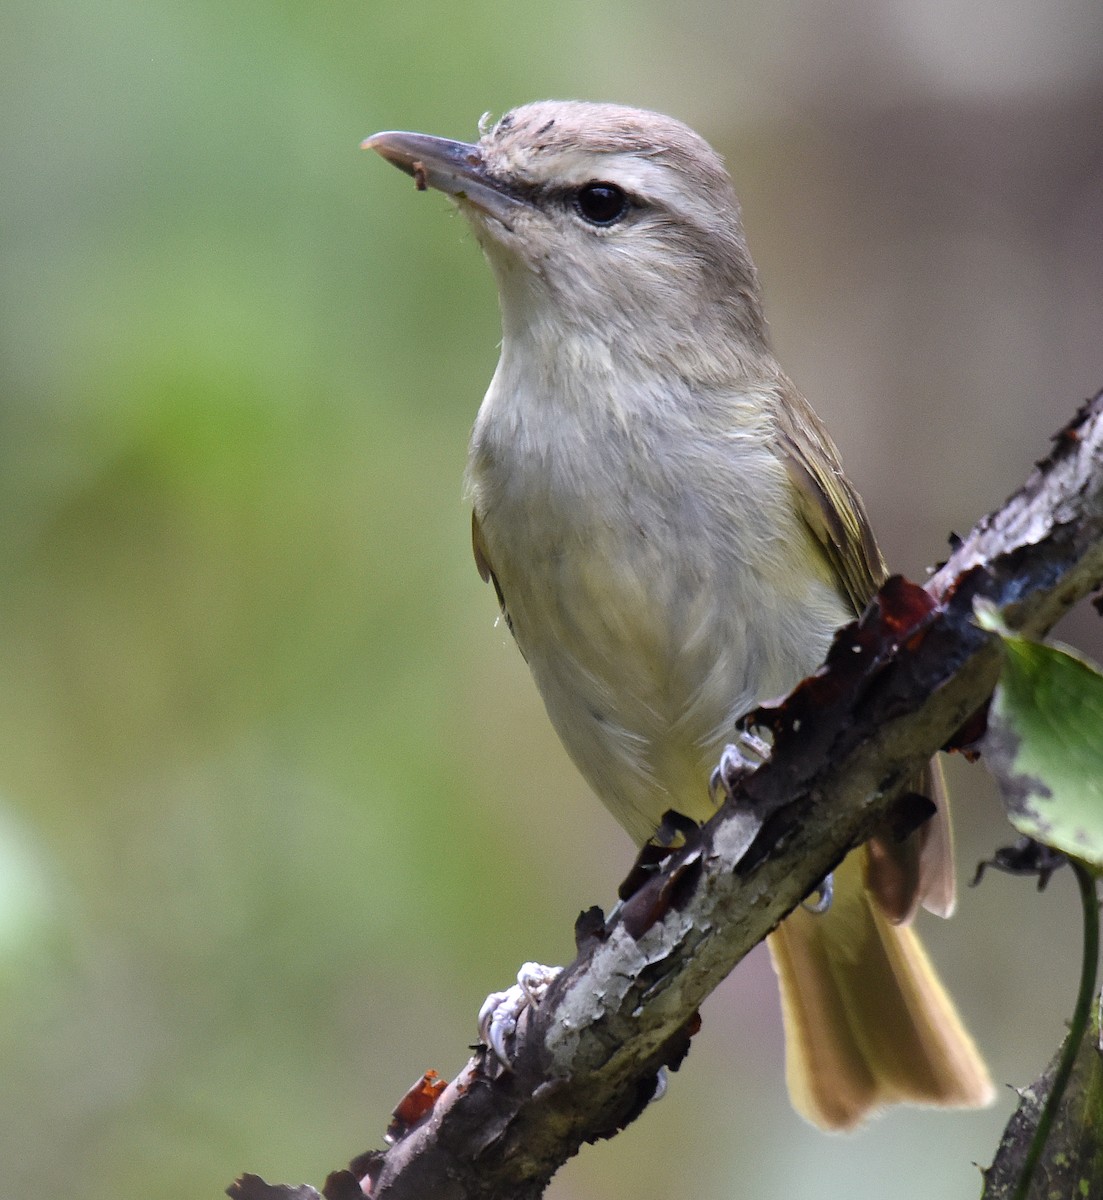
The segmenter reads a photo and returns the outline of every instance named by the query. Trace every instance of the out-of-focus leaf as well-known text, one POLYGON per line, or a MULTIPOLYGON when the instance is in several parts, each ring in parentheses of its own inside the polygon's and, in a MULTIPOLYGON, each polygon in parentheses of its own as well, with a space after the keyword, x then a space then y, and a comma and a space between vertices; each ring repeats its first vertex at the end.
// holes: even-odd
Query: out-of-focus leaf
MULTIPOLYGON (((1103 1195, 1103 1131, 1099 1117, 1103 1110, 1103 1057, 1099 1044, 1100 1030, 1097 1010, 1081 1042, 1073 1071, 1030 1187, 1028 1200, 1049 1200, 1050 1196, 1070 1200, 1095 1200, 1103 1195)), ((983 1200, 1007 1200, 1014 1194, 1039 1118, 1049 1093, 1062 1054, 1058 1052, 1044 1074, 1021 1093, 1020 1105, 1007 1126, 991 1167, 986 1170, 983 1200)))
POLYGON ((1095 668, 1066 649, 1043 645, 1006 633, 992 614, 981 613, 978 618, 984 626, 1002 635, 1007 659, 990 708, 987 732, 982 743, 984 759, 997 780, 1011 823, 1023 834, 1103 869, 1103 676, 1095 668))

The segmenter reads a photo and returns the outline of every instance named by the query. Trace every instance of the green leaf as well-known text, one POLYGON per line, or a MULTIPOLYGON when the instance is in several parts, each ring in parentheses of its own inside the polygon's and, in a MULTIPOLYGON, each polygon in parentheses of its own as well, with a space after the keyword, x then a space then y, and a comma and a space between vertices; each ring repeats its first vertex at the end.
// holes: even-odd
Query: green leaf
POLYGON ((1010 821, 1022 834, 1076 857, 1098 868, 1103 868, 1103 674, 1066 648, 1042 645, 1008 633, 991 612, 979 612, 978 621, 1001 636, 1006 652, 1005 665, 991 704, 987 732, 981 746, 986 764, 997 780, 1010 821))

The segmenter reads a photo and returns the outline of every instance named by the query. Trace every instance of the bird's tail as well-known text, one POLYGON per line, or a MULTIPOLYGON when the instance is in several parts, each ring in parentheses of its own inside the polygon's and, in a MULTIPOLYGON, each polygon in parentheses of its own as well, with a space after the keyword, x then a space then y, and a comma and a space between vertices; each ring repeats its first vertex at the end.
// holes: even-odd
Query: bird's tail
POLYGON ((786 1040, 787 1080, 794 1108, 815 1124, 826 1129, 849 1129, 878 1108, 898 1102, 950 1107, 982 1107, 994 1099, 994 1089, 984 1063, 911 927, 891 924, 871 899, 863 882, 863 849, 853 852, 834 874, 834 899, 828 912, 818 915, 797 909, 768 939, 780 985, 786 1040))

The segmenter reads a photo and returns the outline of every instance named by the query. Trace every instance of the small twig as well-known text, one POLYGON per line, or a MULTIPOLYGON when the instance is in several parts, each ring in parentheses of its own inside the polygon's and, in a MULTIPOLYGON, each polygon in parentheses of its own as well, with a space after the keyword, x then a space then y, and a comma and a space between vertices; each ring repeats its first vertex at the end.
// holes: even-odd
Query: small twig
POLYGON ((1048 1096, 1039 1118, 1012 1200, 1027 1200, 1030 1187, 1073 1070, 1090 1018, 1097 980, 1100 930, 1099 903, 1094 874, 1081 862, 1070 860, 1079 888, 1082 906, 1084 929, 1081 974, 1076 1004, 1057 1071, 1053 1079, 1048 1096))

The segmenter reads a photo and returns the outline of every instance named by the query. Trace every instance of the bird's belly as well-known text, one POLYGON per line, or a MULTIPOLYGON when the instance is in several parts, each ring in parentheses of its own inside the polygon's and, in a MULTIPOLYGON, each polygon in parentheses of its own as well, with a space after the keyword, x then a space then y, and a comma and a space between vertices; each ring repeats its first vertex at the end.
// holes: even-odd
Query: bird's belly
MULTIPOLYGON (((467 477, 483 541, 517 639, 565 748, 602 801, 637 840, 646 840, 669 808, 701 821, 712 813, 708 777, 737 717, 761 700, 784 693, 821 661, 834 631, 849 612, 794 505, 787 471, 772 448, 769 426, 758 419, 763 405, 728 397, 722 429, 703 432, 664 411, 657 423, 639 403, 622 412, 616 399, 636 394, 622 379, 592 380, 584 392, 550 384, 534 391, 516 356, 504 355, 473 432, 467 477)), ((686 392, 682 406, 691 411, 698 398, 686 392)))
POLYGON ((524 564, 503 557, 500 579, 517 641, 527 659, 551 719, 568 752, 599 797, 637 841, 646 840, 669 808, 703 821, 714 809, 707 782, 724 742, 731 739, 735 719, 760 700, 786 691, 821 660, 834 626, 842 619, 838 597, 831 591, 819 605, 779 594, 761 570, 718 552, 715 538, 685 531, 680 538, 628 524, 593 525, 543 538, 538 527, 523 533, 514 520, 510 544, 524 546, 524 564))

